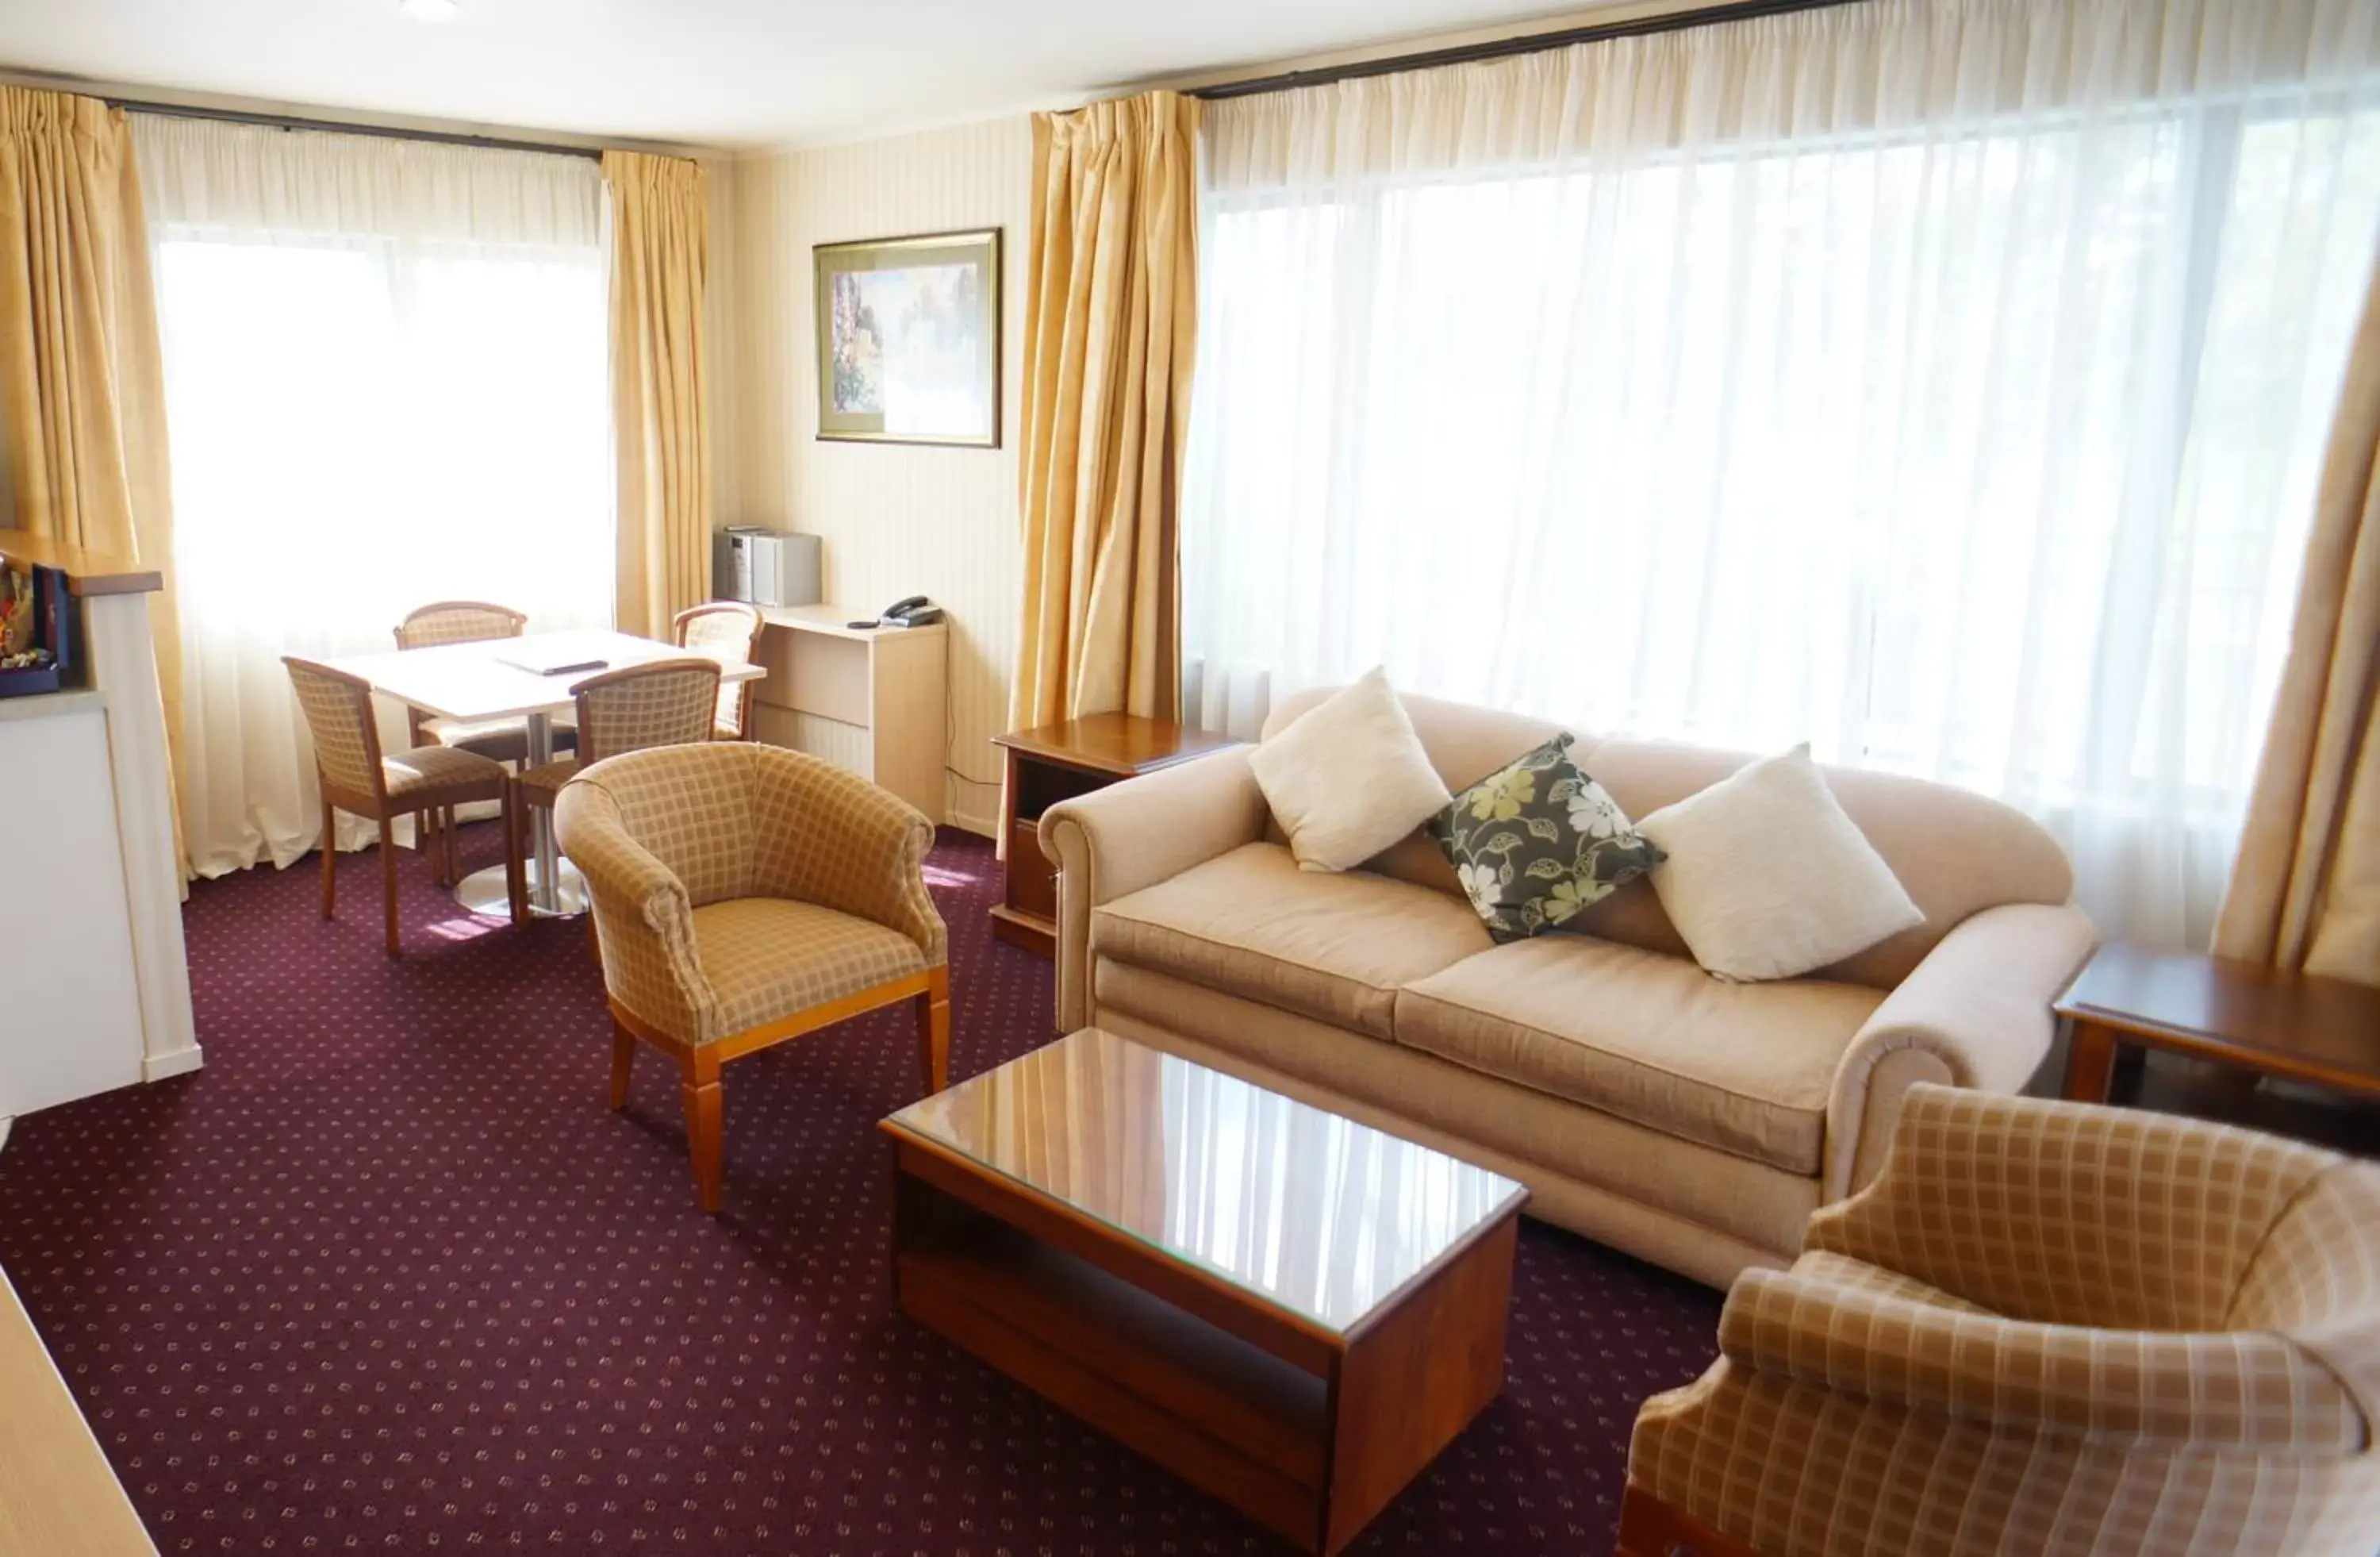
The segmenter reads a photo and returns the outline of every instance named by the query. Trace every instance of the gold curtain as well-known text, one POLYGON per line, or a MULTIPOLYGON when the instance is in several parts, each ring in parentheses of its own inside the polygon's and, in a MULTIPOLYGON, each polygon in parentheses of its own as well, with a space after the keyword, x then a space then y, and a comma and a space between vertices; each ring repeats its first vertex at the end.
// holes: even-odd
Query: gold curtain
POLYGON ((163 367, 146 227, 127 116, 93 98, 0 85, 0 442, 6 448, 18 528, 137 562, 164 575, 165 589, 151 600, 149 619, 159 675, 173 783, 182 791, 180 654, 174 590, 171 497, 163 367))
POLYGON ((611 348, 618 492, 615 621, 620 630, 667 639, 674 613, 710 597, 711 501, 704 329, 707 269, 707 172, 687 160, 607 150, 601 164, 611 199, 613 235, 611 348))
POLYGON ((1196 321, 1196 150, 1200 103, 1167 91, 1034 118, 1034 210, 1027 282, 1020 495, 1024 535, 1024 598, 1010 721, 1020 727, 1111 710, 1168 719, 1178 714, 1181 684, 1177 521, 1196 321))
POLYGON ((2380 985, 2380 740, 2374 740, 2374 700, 2380 694, 2380 272, 2376 272, 2351 353, 2318 493, 2292 636, 2241 844, 2217 925, 2214 949, 2219 955, 2380 985))

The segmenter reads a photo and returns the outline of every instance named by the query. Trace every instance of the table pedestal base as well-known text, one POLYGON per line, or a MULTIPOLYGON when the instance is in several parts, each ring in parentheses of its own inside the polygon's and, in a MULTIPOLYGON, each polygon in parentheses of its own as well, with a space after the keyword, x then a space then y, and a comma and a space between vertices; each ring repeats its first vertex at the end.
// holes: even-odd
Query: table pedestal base
MULTIPOLYGON (((541 878, 540 862, 533 857, 526 863, 532 917, 572 917, 584 912, 588 905, 585 886, 580 871, 565 858, 556 861, 551 907, 543 905, 539 888, 541 878)), ((508 912, 508 895, 504 867, 498 866, 481 870, 465 877, 454 891, 457 903, 475 914, 504 918, 508 912)))

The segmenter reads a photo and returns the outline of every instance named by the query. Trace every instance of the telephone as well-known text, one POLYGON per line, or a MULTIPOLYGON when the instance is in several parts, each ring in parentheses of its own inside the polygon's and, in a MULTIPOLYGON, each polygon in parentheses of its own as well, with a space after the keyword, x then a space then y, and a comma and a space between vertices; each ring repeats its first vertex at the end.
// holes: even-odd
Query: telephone
POLYGON ((846 625, 855 629, 868 629, 878 627, 909 627, 931 625, 943 621, 943 612, 922 594, 904 598, 886 607, 879 618, 872 620, 854 620, 846 625))

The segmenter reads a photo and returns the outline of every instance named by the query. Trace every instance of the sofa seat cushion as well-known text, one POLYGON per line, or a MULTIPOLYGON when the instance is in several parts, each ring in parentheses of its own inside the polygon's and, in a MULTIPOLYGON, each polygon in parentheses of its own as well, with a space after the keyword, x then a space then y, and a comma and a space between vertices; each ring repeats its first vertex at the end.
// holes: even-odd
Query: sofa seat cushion
POLYGON ((1397 991, 1489 947, 1489 936, 1465 900, 1367 873, 1318 873, 1301 870, 1288 847, 1259 841, 1245 845, 1155 885, 1115 900, 1093 911, 1090 936, 1094 955, 1164 973, 1382 1040, 1390 1038, 1397 991))
POLYGON ((1821 1165, 1826 1104, 1839 1060, 1883 992, 1865 987, 1808 979, 1737 985, 1712 978, 1689 960, 1581 936, 1556 934, 1495 948, 1413 983, 1397 999, 1395 1040, 1465 1066, 1792 1173, 1815 1174, 1821 1165))

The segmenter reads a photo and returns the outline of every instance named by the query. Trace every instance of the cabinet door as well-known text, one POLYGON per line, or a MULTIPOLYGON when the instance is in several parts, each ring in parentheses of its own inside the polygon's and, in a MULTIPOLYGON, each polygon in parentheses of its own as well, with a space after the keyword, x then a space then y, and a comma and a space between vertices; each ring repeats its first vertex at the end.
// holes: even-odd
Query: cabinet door
POLYGON ((18 1114, 140 1081, 143 1048, 125 882, 103 704, 78 698, 72 705, 0 713, 0 815, 12 819, 0 868, 0 1115, 18 1114))

